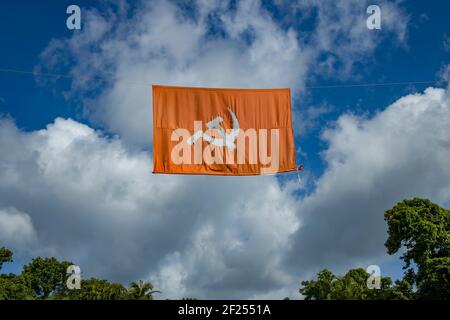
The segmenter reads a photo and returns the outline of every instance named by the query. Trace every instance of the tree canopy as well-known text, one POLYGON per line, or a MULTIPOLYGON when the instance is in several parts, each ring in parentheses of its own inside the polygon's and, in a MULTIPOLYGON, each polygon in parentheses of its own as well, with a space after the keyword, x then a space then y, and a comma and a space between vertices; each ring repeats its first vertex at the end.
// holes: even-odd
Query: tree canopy
MULTIPOLYGON (((367 284, 370 274, 361 268, 351 269, 341 277, 324 268, 318 273, 316 279, 303 281, 299 290, 305 299, 310 300, 350 299, 359 300, 408 299, 450 299, 450 211, 439 206, 426 199, 415 198, 410 200, 404 200, 385 212, 384 217, 387 224, 387 239, 385 243, 388 254, 402 253, 404 278, 393 282, 390 277, 380 277, 380 289, 369 289, 367 284)), ((70 275, 67 270, 73 264, 68 261, 59 261, 55 258, 37 257, 24 266, 20 274, 0 274, 0 300, 25 299, 62 299, 85 300, 153 300, 154 294, 159 293, 150 282, 140 280, 130 283, 127 288, 122 284, 94 278, 82 279, 80 289, 70 290, 65 283, 70 275)), ((13 252, 5 247, 0 247, 0 271, 4 264, 13 262, 13 252)))
POLYGON ((335 275, 330 271, 326 269, 321 270, 317 275, 317 280, 303 281, 302 286, 299 290, 306 300, 389 300, 393 299, 404 300, 412 298, 412 286, 402 281, 397 281, 394 285, 390 277, 381 277, 381 285, 380 289, 368 289, 367 282, 370 274, 361 268, 349 270, 344 276, 340 277, 335 275))
MULTIPOLYGON (((10 274, 0 274, 0 300, 19 300, 34 299, 87 300, 153 300, 153 294, 160 291, 153 290, 153 286, 150 282, 146 282, 141 280, 131 283, 128 289, 120 283, 112 283, 106 280, 92 278, 81 281, 81 285, 79 290, 75 289, 71 290, 67 288, 66 283, 69 275, 66 270, 73 263, 66 261, 61 262, 54 258, 47 258, 37 257, 28 264, 24 266, 20 275, 10 274)), ((5 248, 0 248, 0 263, 11 262, 13 255, 11 251, 5 248)))
POLYGON ((433 299, 450 299, 450 211, 440 207, 426 199, 415 198, 410 200, 404 200, 385 212, 384 217, 388 227, 388 237, 385 243, 388 254, 396 254, 400 249, 404 253, 401 258, 404 263, 404 278, 393 283, 389 277, 381 277, 381 289, 369 289, 366 284, 369 274, 363 269, 351 269, 344 276, 340 277, 325 269, 319 272, 316 280, 303 281, 299 292, 307 299, 433 299))
POLYGON ((10 250, 4 247, 1 247, 0 250, 0 270, 2 269, 3 263, 10 262, 12 262, 12 258, 13 254, 10 250))
POLYGON ((420 299, 450 299, 450 211, 442 208, 426 199, 414 198, 399 203, 385 213, 385 219, 388 225, 388 238, 385 244, 389 254, 394 254, 401 249, 406 250, 401 258, 404 262, 405 279, 417 287, 416 297, 420 299))

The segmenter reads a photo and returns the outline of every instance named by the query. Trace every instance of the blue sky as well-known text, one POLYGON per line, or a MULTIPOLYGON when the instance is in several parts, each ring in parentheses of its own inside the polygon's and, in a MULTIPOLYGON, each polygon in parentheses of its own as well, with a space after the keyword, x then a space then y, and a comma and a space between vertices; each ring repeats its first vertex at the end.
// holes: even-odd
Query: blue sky
MULTIPOLYGON (((377 48, 369 62, 359 64, 353 72, 353 78, 343 80, 318 76, 306 81, 309 86, 362 83, 397 82, 439 80, 438 73, 446 64, 450 56, 450 51, 443 50, 444 35, 450 33, 446 13, 450 6, 447 2, 435 1, 436 5, 429 5, 421 1, 405 1, 402 5, 410 18, 407 43, 403 45, 393 44, 387 41, 377 48)), ((0 34, 5 44, 1 53, 2 67, 6 69, 33 70, 39 63, 39 55, 52 38, 69 37, 74 32, 65 28, 66 15, 65 10, 72 1, 61 1, 57 3, 29 1, 18 1, 2 4, 0 15, 2 26, 0 34)), ((68 88, 68 80, 64 79, 57 81, 53 87, 42 87, 37 84, 33 76, 1 73, 0 77, 2 104, 2 113, 12 115, 18 126, 26 130, 42 129, 56 117, 71 117, 88 123, 89 119, 82 116, 76 102, 65 100, 59 92, 68 88)), ((422 90, 428 85, 401 85, 385 87, 312 89, 299 93, 298 108, 310 105, 316 106, 325 103, 333 106, 333 111, 325 115, 321 121, 331 121, 346 111, 369 115, 383 108, 405 94, 422 90)), ((316 174, 321 174, 323 166, 318 153, 323 148, 318 141, 317 130, 321 132, 318 125, 315 134, 303 136, 300 144, 309 157, 302 162, 316 174)), ((280 23, 289 15, 289 11, 278 8, 270 1, 262 1, 263 4, 280 23)), ((94 8, 99 7, 97 1, 77 1, 79 7, 94 8)), ((297 25, 307 30, 314 28, 313 22, 309 20, 297 25)), ((192 14, 192 7, 184 4, 187 14, 192 14)))
MULTIPOLYGON (((337 139, 346 131, 345 115, 352 114, 362 127, 373 128, 377 114, 383 114, 397 99, 416 93, 423 95, 427 87, 445 88, 445 83, 422 85, 309 89, 313 86, 440 80, 442 71, 449 64, 450 50, 445 45, 445 37, 450 35, 448 16, 450 3, 442 1, 416 1, 380 2, 382 13, 382 30, 344 29, 349 21, 365 21, 365 4, 357 4, 360 11, 350 9, 341 1, 336 1, 342 10, 308 1, 300 1, 298 7, 286 2, 256 1, 247 6, 264 12, 262 16, 233 0, 225 7, 203 8, 201 3, 167 2, 132 3, 125 11, 111 2, 77 1, 82 11, 82 30, 73 32, 65 27, 67 6, 74 1, 15 1, 0 4, 0 37, 2 44, 0 55, 0 68, 30 71, 38 69, 49 72, 107 78, 99 85, 97 80, 62 79, 43 82, 32 75, 0 72, 0 115, 13 119, 19 136, 28 133, 34 136, 37 130, 45 129, 49 137, 68 126, 72 134, 83 131, 82 124, 103 132, 95 138, 99 141, 99 151, 105 144, 114 148, 112 136, 123 144, 121 152, 133 157, 140 151, 146 153, 151 163, 151 139, 145 140, 152 119, 143 119, 138 111, 136 118, 124 120, 129 104, 140 104, 143 110, 151 105, 150 87, 144 83, 156 83, 221 86, 290 86, 294 93, 295 131, 298 162, 304 164, 307 186, 293 191, 280 190, 280 210, 294 210, 286 216, 303 222, 302 213, 291 208, 301 207, 306 211, 329 173, 333 174, 333 150, 342 150, 337 139), (241 67, 234 80, 224 69, 222 78, 214 78, 205 69, 212 68, 215 59, 226 59, 229 53, 230 60, 241 56, 243 65, 230 61, 230 66, 241 67), (160 12, 160 25, 176 11, 174 22, 181 27, 153 34, 152 12, 160 12), (145 43, 139 42, 136 56, 127 40, 138 34, 145 43), (58 118, 72 118, 76 124, 67 123, 44 129, 58 118), (268 66, 275 78, 257 78, 260 71, 268 66), (201 34, 185 41, 180 34, 183 29, 201 34), (198 57, 179 58, 177 54, 199 49, 198 57), (261 60, 256 60, 254 48, 267 51, 261 60), (134 85, 113 80, 112 75, 139 83, 134 85), (325 61, 332 61, 331 69, 316 67, 325 61), (106 25, 105 30, 97 39, 92 30, 99 30, 106 25), (337 24, 337 32, 319 22, 337 24), (222 53, 214 51, 221 45, 225 46, 222 53), (272 43, 276 49, 268 49, 265 43, 272 43), (144 98, 126 98, 128 93, 144 98), (323 138, 324 132, 328 132, 332 138, 323 138), (51 47, 52 40, 61 46, 51 47), (344 15, 336 19, 333 12, 344 15), (288 45, 285 50, 276 48, 288 45)), ((211 249, 214 255, 226 250, 223 267, 207 266, 184 257, 195 247, 195 241, 209 226, 200 226, 175 242, 169 249, 155 249, 154 262, 149 266, 143 258, 139 260, 138 276, 150 279, 162 286, 168 285, 163 278, 165 274, 188 292, 207 296, 216 290, 227 292, 240 291, 235 297, 259 297, 264 290, 278 294, 290 294, 292 289, 283 289, 286 278, 298 279, 305 275, 293 270, 292 256, 305 251, 303 247, 282 253, 279 264, 286 262, 286 273, 271 279, 263 279, 261 286, 250 284, 243 289, 234 284, 245 277, 245 272, 255 267, 252 263, 239 260, 231 269, 227 256, 240 257, 233 249, 217 247, 211 249), (178 268, 187 264, 208 271, 224 268, 230 274, 223 279, 209 278, 188 272, 180 281, 178 268), (181 246, 182 241, 192 242, 192 248, 181 246), (196 281, 204 285, 195 287, 196 281)), ((64 212, 69 205, 76 206, 76 201, 56 200, 54 207, 47 202, 59 194, 52 190, 52 180, 38 179, 36 183, 48 183, 48 194, 36 195, 32 191, 14 186, 3 185, 13 191, 9 198, 0 198, 0 209, 12 207, 30 218, 34 229, 33 235, 44 248, 37 249, 18 241, 10 241, 19 251, 16 263, 4 269, 16 271, 33 253, 54 254, 61 258, 81 260, 88 268, 87 274, 111 277, 120 281, 132 281, 133 267, 128 265, 116 274, 91 255, 113 239, 106 236, 89 244, 80 242, 80 249, 69 253, 71 244, 79 243, 68 236, 65 248, 59 248, 55 241, 64 234, 46 236, 48 221, 57 215, 45 216, 43 210, 64 212)), ((368 262, 376 263, 378 258, 356 254, 347 260, 345 251, 354 251, 343 242, 342 253, 335 256, 349 263, 318 257, 316 268, 327 266, 337 271, 368 262)), ((418 196, 428 196, 442 204, 448 203, 448 183, 439 186, 399 191, 399 197, 423 190, 418 196)), ((253 229, 257 223, 242 228, 233 226, 238 220, 222 220, 211 221, 212 229, 220 223, 230 223, 230 234, 240 234, 238 242, 262 231, 253 229)), ((398 278, 401 273, 401 265, 397 260, 386 257, 380 260, 382 273, 398 278)), ((202 179, 185 182, 148 177, 148 184, 179 185, 189 188, 190 183, 207 185, 211 182, 202 179)), ((194 221, 201 219, 191 212, 204 210, 189 200, 202 196, 198 194, 181 196, 187 202, 180 205, 194 221)), ((284 225, 278 232, 290 232, 290 236, 279 243, 279 247, 297 247, 295 240, 307 241, 284 225)), ((127 236, 125 249, 133 253, 132 242, 141 240, 138 227, 130 225, 124 232, 136 232, 137 238, 127 236)), ((99 218, 91 221, 88 235, 100 234, 104 231, 99 218)), ((278 187, 293 179, 283 175, 266 183, 278 187)), ((151 204, 148 210, 168 212, 178 207, 151 204)), ((84 234, 83 226, 77 218, 73 228, 84 234)), ((261 182, 242 182, 242 188, 251 188, 261 182)), ((394 182, 398 189, 409 183, 406 179, 394 182)), ((366 195, 386 197, 369 188, 366 195)), ((86 204, 76 210, 98 210, 86 204)), ((226 241, 211 235, 211 243, 226 241)), ((254 259, 264 261, 268 257, 262 253, 254 259)), ((386 236, 378 231, 376 244, 386 236)), ((120 264, 120 260, 110 259, 110 266, 120 264)), ((75 187, 83 182, 66 181, 75 187)), ((19 160, 15 159, 3 159, 5 164, 19 160)), ((71 223, 70 219, 61 218, 60 223, 71 223)), ((360 170, 365 173, 372 171, 369 166, 360 170)), ((368 135, 355 129, 360 138, 368 135)), ((80 194, 80 202, 90 202, 80 194)), ((61 152, 61 159, 71 158, 61 152)), ((146 220, 145 224, 151 229, 153 225, 146 220)), ((234 195, 237 202, 242 200, 239 195, 234 195)), ((382 255, 378 245, 375 253, 382 255)), ((249 245, 248 250, 260 251, 249 245)), ((342 197, 345 202, 351 193, 342 197)), ((62 175, 71 173, 62 169, 62 175)))

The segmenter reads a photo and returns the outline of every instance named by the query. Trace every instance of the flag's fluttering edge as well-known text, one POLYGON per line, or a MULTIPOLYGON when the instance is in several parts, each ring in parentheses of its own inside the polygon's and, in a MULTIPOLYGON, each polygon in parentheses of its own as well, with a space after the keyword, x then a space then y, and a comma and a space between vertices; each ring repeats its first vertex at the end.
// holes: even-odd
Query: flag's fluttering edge
POLYGON ((176 87, 153 85, 154 173, 232 175, 255 175, 296 170, 295 150, 292 123, 290 89, 228 89, 176 87))

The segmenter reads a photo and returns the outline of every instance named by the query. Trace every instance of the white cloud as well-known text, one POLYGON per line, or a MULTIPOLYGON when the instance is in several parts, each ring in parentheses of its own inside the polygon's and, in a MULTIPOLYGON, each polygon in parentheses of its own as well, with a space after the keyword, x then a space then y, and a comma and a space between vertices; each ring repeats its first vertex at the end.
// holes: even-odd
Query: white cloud
POLYGON ((11 207, 0 209, 0 242, 3 246, 7 246, 12 247, 18 250, 28 249, 30 245, 31 247, 36 239, 36 235, 30 216, 27 214, 19 211, 11 207))
POLYGON ((155 279, 157 287, 164 291, 164 296, 176 293, 174 283, 184 288, 187 295, 203 296, 215 287, 214 296, 246 295, 262 288, 267 289, 284 285, 289 276, 284 273, 280 265, 282 252, 289 248, 288 238, 299 225, 295 212, 295 200, 291 193, 281 188, 274 176, 256 177, 220 177, 151 175, 151 155, 146 152, 128 152, 120 140, 107 138, 83 124, 59 118, 45 129, 27 133, 21 131, 9 120, 0 120, 0 149, 10 151, 0 154, 0 207, 13 206, 28 213, 33 220, 41 251, 79 264, 84 274, 124 281, 147 277, 155 279), (242 276, 252 282, 241 282, 242 276))
POLYGON ((289 3, 292 7, 292 13, 296 19, 299 12, 307 19, 314 17, 315 28, 305 34, 308 45, 314 48, 315 53, 311 73, 324 77, 335 77, 340 79, 359 78, 353 72, 355 66, 363 61, 370 61, 370 59, 381 42, 389 38, 395 39, 392 43, 402 46, 406 46, 409 18, 402 8, 399 1, 379 1, 375 3, 380 7, 382 30, 367 30, 366 21, 369 16, 366 12, 367 6, 374 4, 369 1, 354 0, 338 1, 326 1, 314 0, 306 1, 301 0, 297 1, 280 1, 282 10, 289 3))
POLYGON ((42 68, 48 68, 53 71, 68 61, 74 62, 68 65, 71 74, 75 77, 69 97, 76 95, 82 98, 86 113, 109 131, 120 135, 126 143, 139 146, 150 146, 152 141, 151 83, 162 84, 219 87, 291 87, 294 91, 303 88, 307 75, 321 75, 349 77, 355 63, 370 59, 375 49, 384 39, 394 34, 395 42, 404 43, 408 19, 397 4, 383 1, 383 32, 379 35, 367 29, 365 24, 367 1, 344 1, 332 2, 314 1, 284 2, 280 11, 289 12, 297 10, 317 13, 314 23, 317 27, 305 36, 295 20, 284 25, 274 19, 258 0, 238 1, 234 8, 228 1, 199 1, 194 3, 195 11, 185 12, 173 2, 163 1, 142 2, 136 11, 126 14, 122 11, 104 10, 102 14, 94 10, 83 10, 85 15, 82 32, 74 34, 71 38, 52 41, 42 55, 42 68))
MULTIPOLYGON (((296 8, 317 13, 317 27, 307 40, 295 26, 282 26, 256 1, 241 1, 235 10, 229 10, 226 2, 199 1, 197 13, 191 17, 171 2, 158 1, 140 5, 136 13, 126 12, 123 4, 119 12, 100 13, 94 10, 84 10, 83 30, 67 40, 53 40, 41 57, 52 71, 71 61, 69 68, 76 79, 67 95, 80 97, 88 115, 118 137, 111 139, 76 121, 58 118, 44 130, 22 132, 9 120, 0 120, 0 148, 9 152, 0 153, 0 208, 14 206, 31 217, 40 245, 53 255, 79 263, 84 274, 128 282, 143 277, 153 280, 166 297, 192 296, 203 297, 283 297, 295 293, 300 279, 323 267, 342 268, 383 258, 385 230, 381 214, 397 201, 409 196, 427 196, 441 203, 448 203, 448 135, 449 113, 448 90, 430 89, 424 94, 405 97, 370 119, 345 114, 323 135, 329 146, 323 153, 329 167, 317 182, 315 191, 304 199, 295 199, 291 183, 282 187, 275 177, 220 177, 151 175, 152 154, 140 150, 151 145, 151 94, 148 82, 180 85, 262 87, 288 86, 301 89, 307 76, 315 74, 343 77, 352 76, 354 62, 367 60, 385 36, 394 35, 399 43, 405 42, 407 17, 396 4, 385 4, 392 10, 383 26, 387 32, 378 37, 365 28, 365 1, 297 2, 296 8)), ((309 111, 312 123, 325 110, 309 111)))
POLYGON ((310 106, 301 110, 296 109, 293 113, 293 123, 295 123, 293 130, 303 137, 308 135, 310 133, 315 129, 317 129, 320 123, 323 116, 328 114, 333 111, 333 106, 325 102, 319 105, 315 106, 310 106))
MULTIPOLYGON (((18 221, 33 221, 33 227, 22 227, 17 230, 34 230, 42 251, 79 263, 84 273, 114 280, 129 281, 139 278, 151 279, 164 293, 161 297, 195 296, 200 297, 244 298, 293 296, 301 281, 325 266, 340 272, 350 267, 382 263, 386 257, 383 243, 387 235, 382 213, 398 201, 413 196, 427 197, 445 206, 450 206, 450 177, 447 169, 450 163, 450 93, 444 89, 429 88, 424 93, 405 96, 370 119, 347 114, 340 117, 335 126, 324 133, 328 145, 323 155, 329 166, 316 183, 316 191, 302 199, 296 199, 289 184, 282 188, 273 176, 251 177, 220 177, 152 175, 150 153, 128 151, 119 139, 109 139, 88 127, 72 120, 58 119, 43 130, 26 133, 21 131, 9 120, 0 121, 0 148, 10 152, 0 154, 0 207, 16 207, 30 216, 20 215, 18 221)), ((33 234, 25 231, 17 234, 33 234)))
POLYGON ((346 266, 370 262, 381 264, 385 258, 384 242, 387 236, 382 214, 400 200, 417 196, 427 198, 447 207, 450 205, 450 108, 450 97, 448 89, 429 88, 422 94, 416 94, 403 97, 372 118, 368 119, 349 114, 342 115, 338 120, 334 129, 327 130, 323 135, 329 147, 322 153, 328 165, 325 173, 318 179, 314 192, 302 200, 298 209, 303 225, 293 238, 295 244, 288 256, 292 267, 296 269, 300 268, 303 272, 318 271, 318 266, 337 268, 341 271, 346 266))

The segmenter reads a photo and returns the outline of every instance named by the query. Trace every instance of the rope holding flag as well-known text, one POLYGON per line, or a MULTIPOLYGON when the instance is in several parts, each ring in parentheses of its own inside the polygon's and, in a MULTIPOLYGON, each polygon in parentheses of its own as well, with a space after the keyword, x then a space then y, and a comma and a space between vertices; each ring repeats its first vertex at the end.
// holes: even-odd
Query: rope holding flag
POLYGON ((303 164, 301 164, 297 167, 297 171, 296 169, 297 173, 298 181, 299 185, 301 184, 300 175, 300 171, 303 171, 303 164))

